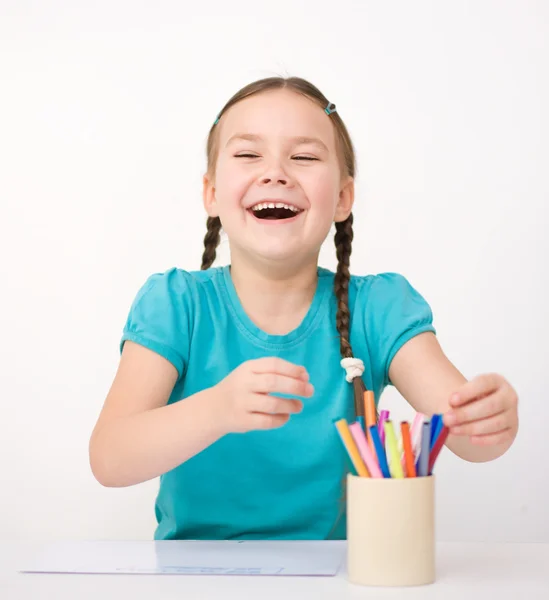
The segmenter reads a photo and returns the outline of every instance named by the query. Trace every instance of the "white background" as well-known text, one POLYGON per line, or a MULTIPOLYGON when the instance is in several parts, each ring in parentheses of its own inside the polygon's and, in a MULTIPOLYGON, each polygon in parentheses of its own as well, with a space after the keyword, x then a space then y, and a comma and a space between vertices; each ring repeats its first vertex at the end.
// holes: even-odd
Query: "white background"
MULTIPOLYGON (((543 1, 398 2, 368 1, 186 2, 37 2, 0 0, 0 331, 2 335, 0 373, 0 538, 102 538, 151 539, 155 525, 153 507, 158 481, 123 489, 103 489, 92 477, 88 462, 88 439, 117 366, 119 338, 133 296, 149 274, 175 266, 199 269, 205 225, 201 188, 207 130, 225 101, 248 81, 275 74, 303 76, 313 81, 336 105, 354 137, 359 162, 352 271, 358 274, 397 271, 405 274, 432 305, 440 341, 447 353, 467 377, 494 370, 506 376, 519 392, 521 429, 515 445, 503 458, 488 464, 468 464, 445 451, 438 462, 437 535, 441 540, 549 541, 548 394, 546 385, 548 321, 549 81, 549 6, 543 1)), ((394 390, 388 390, 381 401, 404 417, 410 410, 394 390)), ((321 255, 323 266, 336 268, 331 237, 321 255)), ((225 241, 219 264, 229 260, 225 241)))

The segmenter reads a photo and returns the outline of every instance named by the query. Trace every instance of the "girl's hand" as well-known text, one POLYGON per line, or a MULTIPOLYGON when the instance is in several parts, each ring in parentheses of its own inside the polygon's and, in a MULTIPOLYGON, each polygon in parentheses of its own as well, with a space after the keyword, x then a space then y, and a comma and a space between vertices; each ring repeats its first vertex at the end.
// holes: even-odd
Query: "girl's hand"
POLYGON ((518 428, 518 400, 516 392, 502 376, 495 374, 489 374, 479 376, 466 383, 451 396, 450 400, 451 410, 446 413, 443 418, 444 423, 449 429, 449 434, 470 436, 471 443, 482 445, 495 445, 511 442, 515 436, 518 428))
POLYGON ((285 399, 269 395, 275 393, 305 397, 311 397, 314 390, 312 385, 308 382, 309 378, 307 371, 302 367, 275 357, 268 357, 244 362, 214 387, 216 407, 216 414, 221 420, 220 424, 224 433, 245 432, 250 430, 278 428, 289 420, 291 414, 302 411, 302 402, 295 399, 285 399))

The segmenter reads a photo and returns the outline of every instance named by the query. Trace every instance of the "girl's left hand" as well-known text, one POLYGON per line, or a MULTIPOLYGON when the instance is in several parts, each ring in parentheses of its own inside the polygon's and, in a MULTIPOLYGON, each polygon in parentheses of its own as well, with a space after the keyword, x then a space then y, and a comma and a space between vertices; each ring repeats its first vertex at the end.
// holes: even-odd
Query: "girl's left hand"
POLYGON ((451 409, 443 416, 443 422, 449 429, 449 434, 470 436, 471 443, 482 445, 493 445, 511 442, 515 436, 518 428, 518 397, 511 385, 501 376, 497 374, 479 375, 466 383, 453 394, 450 399, 451 409))

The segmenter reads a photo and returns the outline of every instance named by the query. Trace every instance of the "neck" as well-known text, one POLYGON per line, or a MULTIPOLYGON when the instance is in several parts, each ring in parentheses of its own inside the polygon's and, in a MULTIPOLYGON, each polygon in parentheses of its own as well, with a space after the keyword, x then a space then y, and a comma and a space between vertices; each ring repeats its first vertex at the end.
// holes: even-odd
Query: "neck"
POLYGON ((243 309, 255 325, 267 333, 273 335, 285 335, 299 326, 309 309, 317 288, 317 257, 302 264, 289 264, 285 261, 275 265, 260 265, 231 253, 231 277, 243 309))

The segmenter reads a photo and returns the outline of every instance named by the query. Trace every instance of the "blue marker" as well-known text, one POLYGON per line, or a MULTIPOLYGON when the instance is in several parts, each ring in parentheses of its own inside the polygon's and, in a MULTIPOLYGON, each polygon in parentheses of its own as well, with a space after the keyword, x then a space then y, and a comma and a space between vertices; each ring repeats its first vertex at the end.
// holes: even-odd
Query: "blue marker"
POLYGON ((378 462, 382 473, 384 478, 389 478, 391 477, 388 466, 385 450, 382 443, 379 435, 378 430, 376 425, 371 425, 369 429, 372 441, 373 441, 378 462))
POLYGON ((437 414, 437 425, 436 430, 434 436, 432 436, 431 448, 431 452, 436 442, 439 437, 444 425, 443 418, 441 414, 437 414))
POLYGON ((425 421, 423 425, 422 437, 421 442, 421 448, 417 466, 417 476, 428 476, 428 469, 430 454, 430 445, 431 423, 430 421, 425 421))
POLYGON ((440 414, 433 414, 431 418, 430 442, 430 450, 432 449, 440 432, 442 425, 442 420, 440 414))

